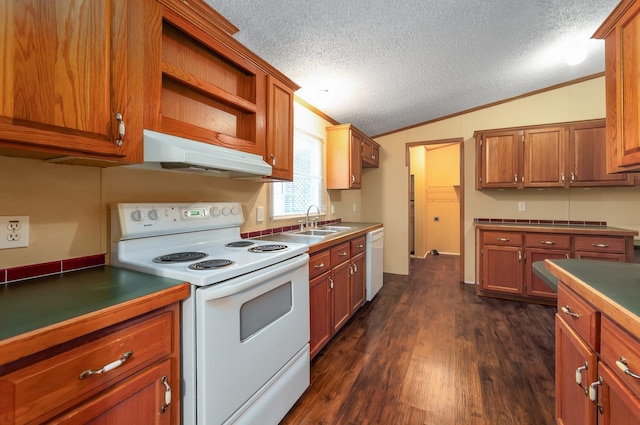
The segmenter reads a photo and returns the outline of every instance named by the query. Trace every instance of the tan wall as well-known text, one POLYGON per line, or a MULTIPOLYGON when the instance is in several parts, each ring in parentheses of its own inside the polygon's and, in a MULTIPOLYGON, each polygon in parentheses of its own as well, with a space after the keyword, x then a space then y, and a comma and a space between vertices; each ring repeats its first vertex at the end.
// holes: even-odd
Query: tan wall
POLYGON ((475 280, 474 217, 491 217, 605 221, 612 226, 640 230, 640 188, 570 189, 480 191, 474 190, 475 162, 475 147, 472 136, 475 130, 487 129, 601 118, 605 116, 604 76, 594 79, 476 111, 426 125, 380 137, 376 141, 381 144, 381 167, 377 172, 364 178, 363 205, 381 205, 373 216, 385 224, 385 246, 394 246, 393 250, 385 250, 385 272, 409 274, 408 251, 401 248, 408 246, 408 169, 405 163, 405 144, 410 142, 456 138, 461 136, 464 140, 464 192, 465 209, 464 224, 465 254, 464 279, 467 283, 475 280), (526 201, 527 212, 518 212, 517 201, 526 201), (369 184, 378 184, 376 191, 368 191, 369 184))
MULTIPOLYGON (((274 222, 270 219, 269 184, 164 171, 155 171, 118 167, 103 169, 91 167, 51 164, 36 160, 17 158, 0 157, 0 215, 26 215, 30 217, 30 247, 0 250, 0 268, 12 267, 108 252, 108 205, 117 202, 164 202, 229 201, 241 201, 245 220, 242 232, 293 224, 296 220, 274 222), (256 206, 265 206, 265 223, 256 223, 256 206)), ((326 141, 325 127, 331 124, 296 103, 294 113, 296 126, 326 141)), ((359 195, 352 200, 357 203, 357 211, 362 210, 359 195)), ((331 204, 326 219, 340 216, 331 214, 331 204)))

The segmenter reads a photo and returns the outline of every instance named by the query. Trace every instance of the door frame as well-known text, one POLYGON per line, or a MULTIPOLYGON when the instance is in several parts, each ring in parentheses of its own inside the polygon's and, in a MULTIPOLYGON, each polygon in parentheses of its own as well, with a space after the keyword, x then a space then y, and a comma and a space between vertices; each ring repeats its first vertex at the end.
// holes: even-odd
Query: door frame
MULTIPOLYGON (((459 278, 460 282, 464 282, 464 219, 464 195, 465 191, 464 186, 464 138, 457 138, 409 142, 405 144, 405 162, 407 170, 407 174, 408 190, 410 191, 410 180, 411 176, 410 157, 410 148, 414 147, 434 145, 454 144, 458 144, 459 153, 460 205, 459 223, 460 237, 460 251, 459 278)), ((408 195, 408 204, 407 213, 409 217, 408 223, 410 223, 410 193, 408 195)), ((408 242, 412 236, 408 234, 411 230, 411 225, 407 225, 408 242)), ((409 262, 410 260, 410 247, 408 244, 407 249, 407 256, 409 262)))

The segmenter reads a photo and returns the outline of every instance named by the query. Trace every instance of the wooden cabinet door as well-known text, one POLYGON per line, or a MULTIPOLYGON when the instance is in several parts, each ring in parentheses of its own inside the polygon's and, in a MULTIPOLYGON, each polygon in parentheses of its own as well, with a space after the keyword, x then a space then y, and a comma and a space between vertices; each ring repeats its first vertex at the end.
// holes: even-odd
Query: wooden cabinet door
POLYGON ((519 131, 496 131, 483 133, 478 136, 476 143, 477 147, 476 152, 478 164, 477 165, 476 188, 498 188, 517 187, 522 184, 521 164, 521 149, 523 132, 519 131))
POLYGON ((481 286, 483 290, 493 291, 511 294, 516 294, 521 295, 523 292, 523 271, 522 248, 513 246, 500 246, 484 245, 482 257, 482 275, 481 286))
POLYGON ((171 403, 165 407, 165 396, 173 383, 169 379, 171 375, 171 360, 166 360, 161 363, 152 366, 125 380, 120 384, 102 393, 51 423, 60 425, 67 424, 133 424, 168 425, 178 420, 179 415, 171 415, 175 408, 179 413, 180 393, 171 393, 171 403))
POLYGON ((584 388, 588 388, 589 384, 596 381, 597 358, 595 354, 589 347, 566 323, 563 319, 556 315, 556 413, 556 424, 561 425, 596 425, 596 407, 590 400, 584 388), (581 384, 577 384, 577 376, 580 376, 581 384))
POLYGON ((524 187, 563 187, 565 184, 565 159, 567 140, 566 131, 565 127, 560 126, 558 127, 550 127, 526 130, 524 133, 524 144, 523 165, 524 187))
POLYGON ((3 34, 0 38, 0 60, 3 65, 0 75, 0 133, 3 140, 0 144, 0 151, 22 149, 42 152, 41 159, 69 155, 129 162, 142 162, 142 41, 144 34, 142 18, 142 2, 122 0, 80 0, 71 2, 31 0, 0 2, 0 20, 3 24, 3 34), (120 127, 117 113, 122 116, 123 127, 120 127), (119 135, 124 128, 124 137, 119 135))
POLYGON ((362 164, 362 136, 358 134, 352 130, 351 136, 350 153, 350 188, 361 188, 362 164))
POLYGON ((572 125, 569 130, 569 149, 568 182, 570 186, 629 186, 634 185, 633 175, 624 173, 608 174, 606 168, 606 134, 605 119, 595 122, 572 125))
POLYGON ((310 357, 313 358, 326 344, 330 339, 333 333, 331 310, 331 288, 330 273, 325 273, 309 281, 310 313, 310 357))
POLYGON ((351 311, 350 288, 349 284, 350 278, 350 263, 347 261, 331 269, 332 308, 333 318, 332 316, 333 333, 337 332, 346 322, 349 319, 351 311))
POLYGON ((598 421, 598 425, 635 425, 640 424, 640 400, 632 394, 626 386, 615 375, 606 365, 600 362, 598 366, 598 372, 599 376, 602 380, 602 385, 598 392, 598 403, 603 407, 599 410, 598 421))
POLYGON ((526 296, 539 297, 553 299, 557 299, 557 293, 533 272, 532 264, 538 261, 542 261, 546 259, 564 259, 569 258, 570 252, 569 250, 546 249, 534 248, 527 248, 525 251, 526 262, 525 269, 525 279, 524 283, 526 296))
POLYGON ((351 306, 351 314, 352 314, 365 303, 365 259, 365 253, 359 253, 351 259, 351 275, 350 284, 351 306))
POLYGON ((293 113, 294 93, 288 86, 278 81, 275 77, 269 76, 267 80, 267 146, 265 160, 272 165, 272 172, 271 179, 285 180, 289 181, 293 181, 293 155, 294 151, 293 142, 293 113))

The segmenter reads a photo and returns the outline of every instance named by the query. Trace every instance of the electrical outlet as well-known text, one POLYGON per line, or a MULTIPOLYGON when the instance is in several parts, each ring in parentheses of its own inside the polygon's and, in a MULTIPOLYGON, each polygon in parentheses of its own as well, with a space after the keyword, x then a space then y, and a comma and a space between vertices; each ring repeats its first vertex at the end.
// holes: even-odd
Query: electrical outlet
POLYGON ((29 240, 29 216, 0 216, 0 249, 27 247, 29 240))
POLYGON ((519 203, 518 201, 518 211, 522 212, 526 211, 526 203, 524 201, 520 201, 519 203))
POLYGON ((258 206, 256 210, 256 221, 259 222, 263 222, 264 220, 264 207, 262 206, 258 206))

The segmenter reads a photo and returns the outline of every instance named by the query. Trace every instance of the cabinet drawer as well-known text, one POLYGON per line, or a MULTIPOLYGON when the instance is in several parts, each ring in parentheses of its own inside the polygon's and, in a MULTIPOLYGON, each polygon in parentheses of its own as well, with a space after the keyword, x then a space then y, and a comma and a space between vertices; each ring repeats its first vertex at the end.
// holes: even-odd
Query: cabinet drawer
POLYGON ((3 423, 24 424, 34 421, 39 423, 83 401, 155 361, 171 354, 172 350, 172 312, 166 312, 142 320, 125 327, 120 326, 111 333, 67 351, 0 377, 0 412, 13 412, 14 417, 8 417, 3 414, 3 423), (114 368, 100 374, 93 374, 81 379, 81 374, 88 370, 99 370, 107 365, 114 368), (114 367, 114 363, 130 350, 131 354, 121 366, 114 367))
POLYGON ((587 251, 608 252, 625 253, 625 241, 623 238, 591 236, 576 236, 574 244, 576 251, 587 251))
POLYGON ((346 242, 331 248, 331 267, 335 267, 335 266, 348 260, 351 256, 350 251, 350 242, 346 242))
POLYGON ((495 245, 514 246, 522 246, 522 240, 523 236, 521 233, 503 232, 483 232, 483 244, 495 245))
POLYGON ((310 279, 330 270, 331 266, 331 258, 330 251, 325 251, 320 253, 314 254, 310 257, 309 264, 309 277, 310 279))
POLYGON ((363 236, 355 239, 351 241, 350 246, 351 256, 354 256, 365 251, 365 236, 363 236))
POLYGON ((558 286, 558 315, 586 341, 594 351, 598 352, 600 340, 598 336, 599 329, 600 313, 596 311, 591 305, 581 298, 570 289, 560 282, 558 286))
POLYGON ((640 342, 629 334, 623 329, 604 315, 601 320, 601 360, 609 366, 613 371, 628 387, 636 396, 640 398, 640 379, 632 377, 624 372, 621 368, 626 365, 630 372, 640 375, 640 342), (616 364, 619 360, 623 364, 616 364))
POLYGON ((571 238, 569 235, 565 235, 536 233, 534 234, 525 234, 525 246, 528 247, 548 248, 563 249, 570 249, 570 244, 571 238))

